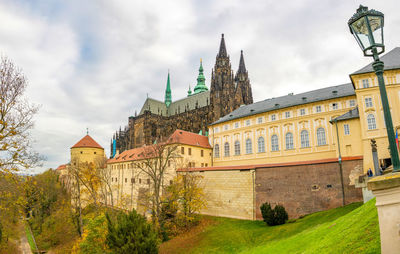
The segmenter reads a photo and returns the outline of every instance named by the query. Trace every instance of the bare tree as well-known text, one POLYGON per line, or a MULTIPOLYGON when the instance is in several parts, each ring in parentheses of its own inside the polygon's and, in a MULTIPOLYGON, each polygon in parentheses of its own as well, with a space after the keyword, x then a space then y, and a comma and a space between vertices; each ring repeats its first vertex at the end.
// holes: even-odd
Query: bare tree
POLYGON ((30 130, 33 126, 33 116, 38 112, 38 107, 28 102, 24 96, 27 84, 26 78, 22 73, 8 58, 2 57, 0 64, 0 170, 10 172, 14 172, 24 168, 28 168, 38 164, 41 158, 32 148, 32 140, 30 136, 30 130))
POLYGON ((153 223, 158 224, 160 219, 161 207, 162 202, 161 197, 162 194, 164 177, 168 174, 168 171, 174 163, 179 156, 177 152, 178 146, 174 144, 165 143, 162 143, 144 147, 143 152, 138 156, 144 159, 136 165, 141 171, 144 175, 148 176, 151 182, 149 189, 149 198, 148 203, 151 207, 153 218, 153 223))

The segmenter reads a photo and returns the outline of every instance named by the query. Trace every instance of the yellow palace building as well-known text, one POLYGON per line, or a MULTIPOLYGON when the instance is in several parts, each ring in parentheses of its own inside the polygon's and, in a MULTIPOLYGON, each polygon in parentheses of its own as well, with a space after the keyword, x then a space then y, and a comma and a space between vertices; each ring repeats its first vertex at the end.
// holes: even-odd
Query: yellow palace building
MULTIPOLYGON (((390 166, 391 162, 377 78, 370 64, 350 75, 351 83, 328 87, 299 94, 290 94, 242 106, 209 126, 209 142, 213 148, 212 167, 202 168, 192 168, 188 170, 203 174, 209 207, 203 212, 212 215, 251 219, 262 219, 259 208, 263 202, 284 205, 290 217, 297 217, 306 214, 335 207, 362 200, 362 190, 355 187, 360 175, 364 175, 370 167, 374 173, 374 166, 371 145, 371 139, 376 141, 379 166, 390 166)), ((384 77, 393 119, 395 131, 400 128, 400 48, 395 48, 380 58, 385 64, 384 77)))
MULTIPOLYGON (((339 154, 337 134, 339 134, 340 151, 342 159, 363 157, 363 171, 366 172, 369 168, 373 169, 374 165, 372 159, 371 140, 376 139, 380 164, 386 166, 391 165, 388 143, 377 78, 372 68, 372 63, 359 70, 349 75, 352 83, 324 88, 300 94, 291 94, 258 102, 250 105, 243 106, 218 120, 210 126, 210 142, 214 149, 213 166, 221 166, 297 162, 339 158, 339 154), (338 127, 336 131, 335 120, 337 120, 338 127)), ((400 127, 400 47, 394 49, 382 57, 385 67, 384 77, 393 119, 394 127, 397 131, 400 127)))

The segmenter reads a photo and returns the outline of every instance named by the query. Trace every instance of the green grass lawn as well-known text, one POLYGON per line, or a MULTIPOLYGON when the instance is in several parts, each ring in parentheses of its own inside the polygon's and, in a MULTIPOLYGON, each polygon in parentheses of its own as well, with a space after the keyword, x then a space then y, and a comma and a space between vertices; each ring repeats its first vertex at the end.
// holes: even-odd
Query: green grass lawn
POLYGON ((32 251, 36 251, 36 248, 34 242, 33 237, 29 228, 29 226, 27 222, 25 222, 25 230, 27 238, 27 240, 30 246, 32 251))
POLYGON ((372 200, 366 204, 356 203, 342 207, 309 215, 294 222, 279 226, 268 227, 263 221, 251 221, 214 217, 207 217, 210 223, 194 233, 190 233, 185 236, 177 238, 163 244, 160 250, 161 253, 380 253, 380 245, 379 228, 375 200, 372 200))

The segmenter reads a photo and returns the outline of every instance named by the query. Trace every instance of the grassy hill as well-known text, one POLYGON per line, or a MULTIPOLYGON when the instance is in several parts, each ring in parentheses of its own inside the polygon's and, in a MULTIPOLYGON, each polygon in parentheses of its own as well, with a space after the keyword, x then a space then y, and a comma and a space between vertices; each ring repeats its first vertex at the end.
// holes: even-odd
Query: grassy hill
POLYGON ((196 228, 184 235, 168 241, 161 246, 160 253, 319 253, 380 253, 380 245, 379 228, 374 199, 365 204, 355 203, 342 207, 309 215, 290 223, 279 226, 270 227, 261 221, 251 221, 214 217, 205 217, 201 224, 196 228))

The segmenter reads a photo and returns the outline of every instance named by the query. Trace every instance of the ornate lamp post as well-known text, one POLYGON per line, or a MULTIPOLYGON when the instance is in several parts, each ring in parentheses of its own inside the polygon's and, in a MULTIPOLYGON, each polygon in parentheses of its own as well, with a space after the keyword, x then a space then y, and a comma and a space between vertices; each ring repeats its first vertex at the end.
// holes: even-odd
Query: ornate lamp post
POLYGON ((365 56, 373 56, 374 59, 373 68, 378 78, 379 87, 387 132, 392 163, 393 165, 393 171, 400 171, 400 167, 399 156, 396 144, 391 114, 384 81, 383 77, 384 63, 379 58, 379 54, 383 53, 385 49, 383 41, 384 14, 380 12, 372 9, 368 11, 368 7, 360 5, 356 13, 352 16, 348 22, 349 27, 356 40, 363 51, 365 56))

